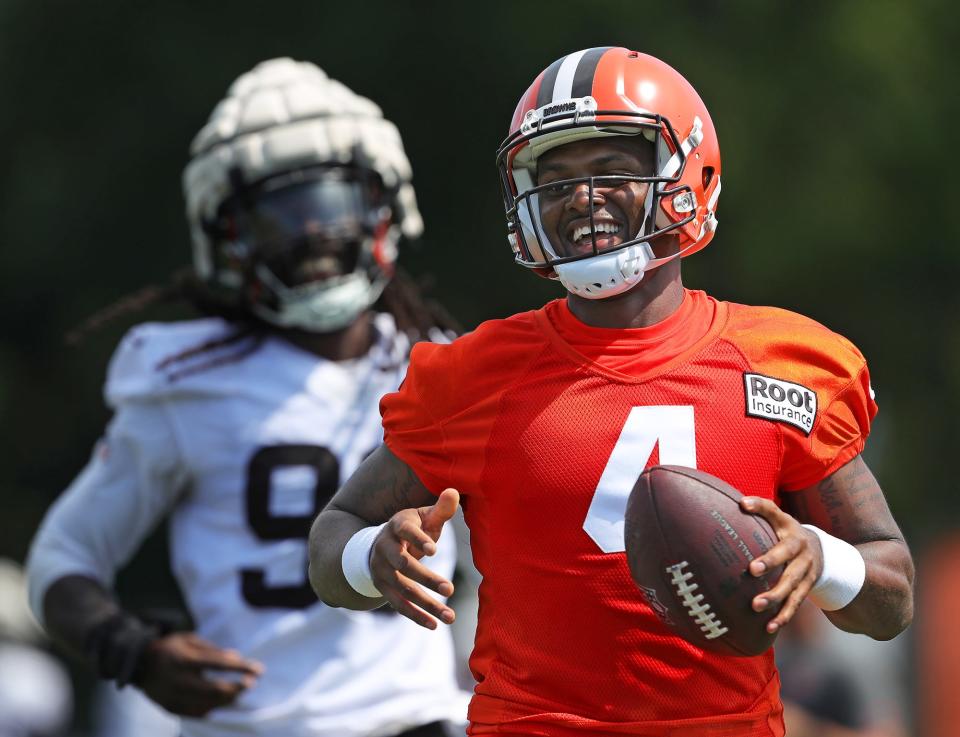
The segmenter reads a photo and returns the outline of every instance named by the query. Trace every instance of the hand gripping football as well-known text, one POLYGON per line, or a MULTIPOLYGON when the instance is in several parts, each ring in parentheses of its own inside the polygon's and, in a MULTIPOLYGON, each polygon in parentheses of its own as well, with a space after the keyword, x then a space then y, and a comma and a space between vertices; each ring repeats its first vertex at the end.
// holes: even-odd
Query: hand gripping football
POLYGON ((748 563, 778 542, 774 531, 763 518, 743 512, 738 505, 743 495, 724 481, 702 471, 680 466, 656 466, 642 473, 629 496, 625 518, 625 548, 632 577, 654 612, 681 637, 703 649, 734 656, 758 655, 771 647, 776 635, 767 633, 765 627, 776 611, 754 612, 750 604, 755 596, 770 589, 782 573, 782 566, 755 577, 747 571, 748 563))

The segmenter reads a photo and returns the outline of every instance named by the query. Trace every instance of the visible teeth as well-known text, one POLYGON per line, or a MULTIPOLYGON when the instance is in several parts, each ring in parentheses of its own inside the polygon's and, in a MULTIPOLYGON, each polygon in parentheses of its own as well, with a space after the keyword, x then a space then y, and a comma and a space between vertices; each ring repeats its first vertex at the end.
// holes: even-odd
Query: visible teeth
MULTIPOLYGON (((597 223, 595 229, 598 234, 603 233, 612 234, 620 231, 620 225, 613 223, 597 223)), ((583 237, 588 235, 592 232, 589 224, 575 228, 573 236, 573 241, 576 241, 583 237)))
POLYGON ((340 261, 334 256, 324 255, 303 262, 302 267, 303 271, 310 277, 321 275, 322 276, 339 273, 341 269, 340 261))

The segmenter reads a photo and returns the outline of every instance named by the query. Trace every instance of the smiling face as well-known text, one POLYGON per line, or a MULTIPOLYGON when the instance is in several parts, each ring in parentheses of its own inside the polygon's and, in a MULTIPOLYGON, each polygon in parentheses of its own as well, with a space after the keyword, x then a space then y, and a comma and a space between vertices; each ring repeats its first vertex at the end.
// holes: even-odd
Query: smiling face
POLYGON ((613 136, 583 140, 560 146, 545 153, 538 159, 537 182, 539 186, 559 183, 541 191, 539 198, 540 217, 544 232, 558 257, 594 254, 594 239, 591 227, 591 206, 596 234, 596 251, 607 251, 637 237, 644 223, 644 204, 651 183, 621 179, 595 181, 591 203, 588 177, 627 177, 652 176, 654 172, 653 145, 641 136, 613 136), (561 184, 563 180, 584 179, 578 182, 561 184))

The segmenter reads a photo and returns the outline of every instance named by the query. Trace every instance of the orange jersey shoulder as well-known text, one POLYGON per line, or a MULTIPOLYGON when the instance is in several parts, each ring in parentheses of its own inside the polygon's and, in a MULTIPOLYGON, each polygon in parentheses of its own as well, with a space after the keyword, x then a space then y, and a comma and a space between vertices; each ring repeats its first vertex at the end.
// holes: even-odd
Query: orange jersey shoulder
POLYGON ((780 421, 788 428, 783 434, 788 467, 784 488, 802 488, 833 472, 861 451, 877 409, 865 358, 853 343, 814 320, 783 309, 730 304, 728 322, 721 336, 741 353, 751 370, 744 375, 746 413, 780 421), (818 470, 812 470, 809 463, 797 466, 796 473, 789 473, 789 458, 802 456, 818 461, 818 470))
POLYGON ((453 462, 466 455, 464 446, 480 441, 485 436, 486 424, 493 421, 499 400, 505 390, 522 377, 527 368, 543 350, 549 350, 549 345, 537 327, 534 312, 525 312, 503 319, 487 321, 449 344, 419 343, 412 350, 407 374, 398 391, 384 396, 380 403, 385 442, 390 449, 416 471, 427 488, 438 494, 448 484, 453 462), (471 431, 447 435, 443 428, 450 418, 460 416, 469 410, 476 425, 471 431))
POLYGON ((850 341, 819 323, 802 315, 779 308, 729 304, 729 318, 723 336, 738 347, 750 364, 759 371, 767 371, 785 378, 803 379, 818 384, 818 389, 828 393, 831 387, 852 379, 867 365, 863 355, 850 341))

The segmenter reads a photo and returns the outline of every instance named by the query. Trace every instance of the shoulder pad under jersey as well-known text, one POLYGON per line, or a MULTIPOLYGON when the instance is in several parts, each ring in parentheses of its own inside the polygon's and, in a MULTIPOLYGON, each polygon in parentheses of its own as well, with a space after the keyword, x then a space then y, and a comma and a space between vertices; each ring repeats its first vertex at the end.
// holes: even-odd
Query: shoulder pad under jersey
POLYGON ((215 391, 224 384, 222 372, 217 376, 213 369, 228 362, 231 356, 241 357, 249 348, 252 337, 230 340, 241 329, 219 318, 203 318, 194 320, 169 323, 143 323, 132 328, 124 337, 110 360, 104 391, 107 404, 114 408, 123 402, 167 398, 185 391, 194 392, 215 391))
POLYGON ((859 371, 865 363, 863 355, 851 341, 810 318, 784 309, 769 307, 759 307, 730 304, 730 317, 725 333, 726 337, 734 342, 750 361, 778 365, 782 371, 798 370, 802 372, 819 369, 841 376, 851 376, 859 371))

